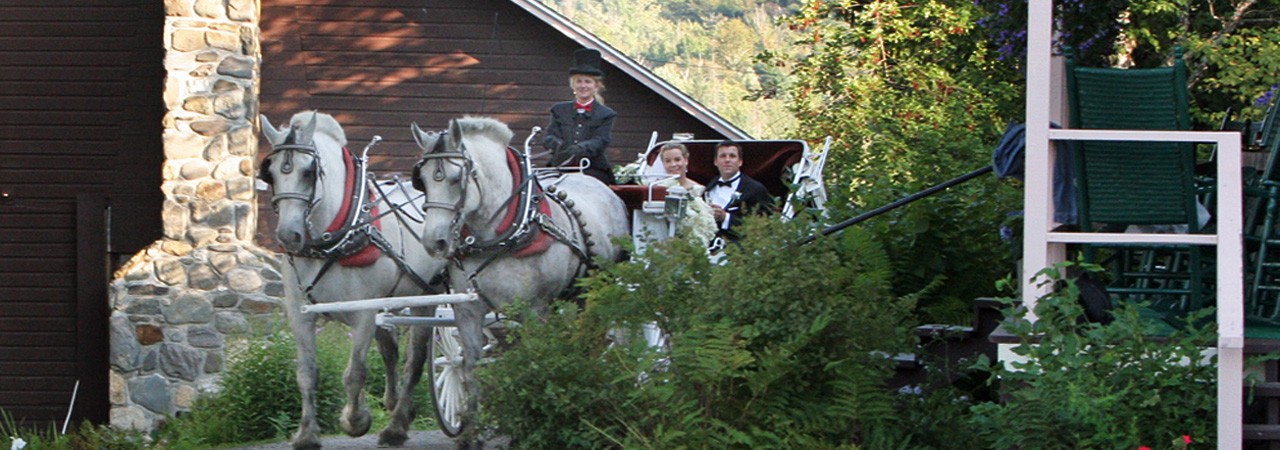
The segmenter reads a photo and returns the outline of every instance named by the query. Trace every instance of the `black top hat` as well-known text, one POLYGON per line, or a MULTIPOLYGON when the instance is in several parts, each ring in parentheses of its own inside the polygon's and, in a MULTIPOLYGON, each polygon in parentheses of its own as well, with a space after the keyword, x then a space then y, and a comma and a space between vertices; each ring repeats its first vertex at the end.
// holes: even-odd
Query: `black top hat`
POLYGON ((574 51, 574 66, 569 69, 569 75, 581 74, 590 75, 598 77, 602 77, 603 73, 601 69, 601 55, 598 50, 587 48, 582 48, 574 51))

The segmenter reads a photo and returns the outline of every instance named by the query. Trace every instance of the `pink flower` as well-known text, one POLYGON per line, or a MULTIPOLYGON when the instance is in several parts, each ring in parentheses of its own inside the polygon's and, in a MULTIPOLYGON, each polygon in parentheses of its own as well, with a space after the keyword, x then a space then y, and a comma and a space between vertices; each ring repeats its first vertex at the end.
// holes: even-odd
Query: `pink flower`
POLYGON ((1192 442, 1191 437, 1188 435, 1182 435, 1182 439, 1185 444, 1191 444, 1192 442))
POLYGON ((1145 446, 1140 446, 1136 449, 1139 450, 1153 450, 1149 447, 1145 446))

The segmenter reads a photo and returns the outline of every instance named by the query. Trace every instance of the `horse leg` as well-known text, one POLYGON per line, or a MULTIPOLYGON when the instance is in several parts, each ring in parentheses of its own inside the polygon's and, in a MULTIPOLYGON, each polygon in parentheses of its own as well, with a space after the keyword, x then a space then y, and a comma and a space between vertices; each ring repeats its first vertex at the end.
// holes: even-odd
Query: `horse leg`
POLYGON ((396 407, 398 382, 397 369, 399 359, 398 336, 395 328, 377 327, 374 336, 385 370, 385 386, 383 398, 383 406, 385 411, 393 411, 396 407))
POLYGON ((296 380, 301 394, 302 408, 298 428, 291 440, 292 448, 297 449, 320 449, 318 434, 319 429, 316 418, 316 387, 318 374, 317 370, 315 338, 315 316, 302 314, 300 310, 300 303, 292 296, 286 303, 286 310, 290 326, 294 336, 298 354, 296 370, 296 380))
MULTIPOLYGON (((413 396, 423 374, 424 365, 428 356, 431 344, 432 328, 424 326, 415 326, 410 328, 411 337, 409 350, 401 378, 403 384, 399 388, 399 398, 396 402, 387 428, 380 432, 378 442, 379 446, 401 446, 408 438, 407 433, 416 415, 416 406, 413 396)), ((414 316, 425 317, 434 317, 434 307, 413 309, 414 316)))
POLYGON ((475 302, 455 305, 454 310, 461 343, 463 360, 461 366, 463 387, 468 396, 462 422, 469 424, 458 442, 458 448, 483 448, 483 442, 479 439, 480 427, 478 422, 480 399, 480 387, 475 371, 482 357, 485 343, 483 331, 484 325, 484 317, 487 312, 486 307, 475 302))
POLYGON ((343 383, 348 397, 340 421, 343 431, 350 436, 362 436, 367 432, 371 424, 371 415, 365 400, 364 389, 367 373, 367 355, 373 338, 375 325, 372 312, 352 313, 350 317, 355 318, 351 323, 352 347, 348 363, 343 378, 343 383))

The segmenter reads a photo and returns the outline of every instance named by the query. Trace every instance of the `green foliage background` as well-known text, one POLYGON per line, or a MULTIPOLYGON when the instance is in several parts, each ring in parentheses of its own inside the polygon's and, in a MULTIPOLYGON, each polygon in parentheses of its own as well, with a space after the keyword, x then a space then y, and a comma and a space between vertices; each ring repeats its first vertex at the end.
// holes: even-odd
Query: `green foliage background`
MULTIPOLYGON (((782 53, 765 53, 761 59, 787 71, 786 97, 793 112, 800 120, 798 134, 814 141, 830 135, 835 139, 825 174, 834 205, 846 204, 856 211, 866 211, 991 164, 991 151, 1008 121, 1019 116, 1022 88, 1006 65, 1001 65, 976 32, 975 23, 983 13, 970 2, 947 1, 897 2, 839 2, 807 1, 788 22, 801 38, 795 43, 809 52, 795 62, 782 53)), ((903 294, 945 285, 945 289, 933 289, 919 300, 927 320, 967 324, 972 299, 994 294, 993 283, 1015 267, 997 231, 1009 212, 1020 210, 1021 193, 988 176, 976 179, 863 224, 880 238, 894 261, 894 291, 903 294)))
MULTIPOLYGON (((776 90, 778 80, 783 75, 777 68, 755 60, 754 56, 761 51, 784 49, 790 47, 790 30, 777 22, 778 18, 790 13, 798 2, 794 0, 767 1, 749 0, 542 0, 546 4, 603 39, 750 134, 766 139, 783 138, 795 127, 796 120, 787 110, 783 99, 757 95, 750 100, 754 92, 776 90)), ((655 130, 665 134, 676 130, 655 130)))

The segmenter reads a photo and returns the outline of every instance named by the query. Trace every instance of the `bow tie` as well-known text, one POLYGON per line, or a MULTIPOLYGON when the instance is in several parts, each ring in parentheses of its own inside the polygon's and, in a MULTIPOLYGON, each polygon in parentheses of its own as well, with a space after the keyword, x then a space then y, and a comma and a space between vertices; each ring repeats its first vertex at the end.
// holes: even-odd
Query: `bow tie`
POLYGON ((593 102, 585 105, 579 104, 575 102, 574 107, 578 113, 582 113, 591 112, 593 102))
POLYGON ((740 177, 735 177, 726 181, 721 179, 717 179, 716 186, 732 187, 733 183, 737 182, 740 177))

